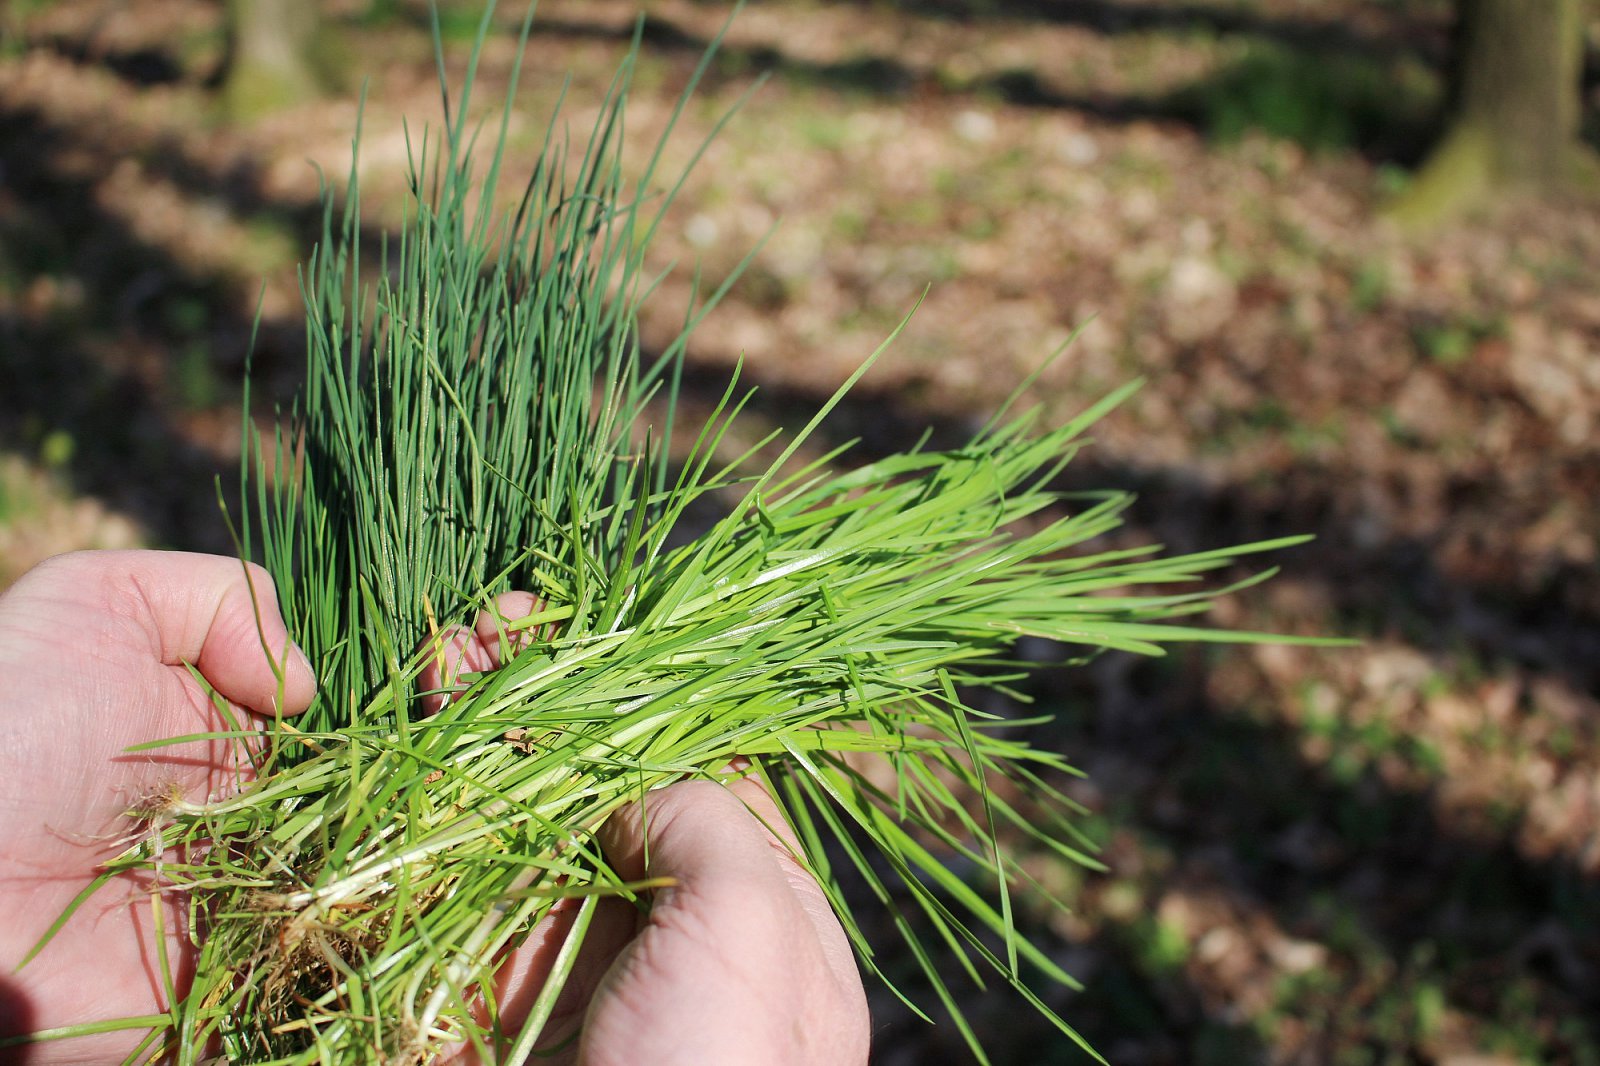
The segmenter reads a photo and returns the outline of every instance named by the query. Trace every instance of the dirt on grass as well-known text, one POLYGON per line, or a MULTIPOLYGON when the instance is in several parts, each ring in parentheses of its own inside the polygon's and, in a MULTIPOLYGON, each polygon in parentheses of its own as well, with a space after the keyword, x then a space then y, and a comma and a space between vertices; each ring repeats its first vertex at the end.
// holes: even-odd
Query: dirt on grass
MULTIPOLYGON (((1600 1063, 1600 206, 1579 200, 1514 201, 1422 237, 1393 230, 1381 210, 1425 145, 1449 38, 1449 4, 1384 0, 1112 0, 878 3, 752 2, 735 20, 669 154, 684 162, 723 113, 766 77, 700 161, 654 254, 672 273, 646 313, 645 345, 664 345, 680 326, 693 264, 714 280, 767 242, 690 348, 690 405, 716 398, 737 360, 759 388, 754 424, 797 426, 928 292, 902 336, 825 431, 868 455, 908 446, 923 429, 956 443, 1064 342, 1029 397, 1062 418, 1135 376, 1146 382, 1067 472, 1065 487, 1137 490, 1128 539, 1193 549, 1305 531, 1316 541, 1279 555, 1280 575, 1218 607, 1213 621, 1231 627, 1354 637, 1356 648, 1184 650, 1158 661, 1108 655, 1086 668, 1045 673, 1031 695, 1057 718, 1039 741, 1066 750, 1089 776, 1068 786, 1088 807, 1109 873, 1090 874, 1032 854, 1021 920, 1087 988, 1044 997, 1115 1063, 1600 1063)), ((295 271, 320 226, 319 181, 342 183, 358 112, 356 78, 318 102, 240 125, 218 117, 222 6, 202 0, 31 0, 0 26, 0 584, 55 550, 135 543, 227 551, 212 482, 237 468, 240 384, 258 305, 254 395, 262 424, 293 394, 303 349, 295 271)), ((345 69, 367 77, 361 162, 364 214, 374 240, 397 225, 407 157, 401 121, 438 123, 438 92, 424 8, 350 1, 327 5, 345 69)), ((511 125, 512 173, 530 166, 566 78, 566 121, 579 136, 627 44, 640 8, 621 0, 543 2, 511 125)), ((635 146, 651 145, 701 53, 730 16, 722 3, 667 0, 650 4, 628 120, 635 146)), ((1085 1061, 1003 987, 964 999, 996 1063, 1085 1061)), ((927 1026, 887 994, 874 994, 877 1063, 970 1062, 952 1025, 927 1026)), ((479 100, 499 97, 514 57, 511 11, 483 56, 479 100)), ((922 1003, 909 961, 889 954, 884 968, 922 1003)), ((445 33, 459 37, 469 13, 446 4, 445 33)))

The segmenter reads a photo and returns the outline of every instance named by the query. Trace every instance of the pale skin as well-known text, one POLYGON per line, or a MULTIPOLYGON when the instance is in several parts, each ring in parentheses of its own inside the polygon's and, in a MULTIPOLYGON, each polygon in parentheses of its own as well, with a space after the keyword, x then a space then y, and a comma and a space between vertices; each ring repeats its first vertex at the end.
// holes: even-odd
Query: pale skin
MULTIPOLYGON (((173 931, 181 928, 182 900, 152 895, 148 881, 119 878, 98 894, 24 970, 15 970, 21 958, 135 827, 126 810, 162 797, 202 802, 240 788, 246 771, 231 744, 206 740, 130 756, 130 745, 221 728, 223 719, 189 669, 190 664, 248 721, 304 711, 316 692, 313 672, 288 638, 267 574, 224 557, 142 551, 78 553, 47 561, 0 597, 0 881, 0 1036, 165 1011, 157 959, 165 950, 181 987, 194 949, 173 931), (166 932, 157 929, 153 899, 158 900, 166 932)), ((758 782, 747 778, 726 786, 706 781, 675 784, 617 813, 600 831, 600 845, 623 877, 671 879, 646 913, 614 899, 601 909, 552 1027, 580 1033, 554 1061, 592 1066, 767 1063, 783 1066, 850 1066, 867 1060, 868 1018, 862 987, 847 940, 816 883, 793 857, 794 837, 758 782)), ((498 979, 511 1023, 536 995, 570 918, 570 909, 535 931, 502 965, 498 979)), ((119 1062, 143 1034, 114 1032, 30 1045, 22 1060, 30 1065, 119 1062)), ((498 629, 485 617, 475 629, 446 633, 445 675, 497 664, 498 629)), ((531 601, 510 596, 496 606, 505 617, 527 612, 531 601)), ((15 1061, 19 1049, 0 1049, 0 1061, 15 1061)))

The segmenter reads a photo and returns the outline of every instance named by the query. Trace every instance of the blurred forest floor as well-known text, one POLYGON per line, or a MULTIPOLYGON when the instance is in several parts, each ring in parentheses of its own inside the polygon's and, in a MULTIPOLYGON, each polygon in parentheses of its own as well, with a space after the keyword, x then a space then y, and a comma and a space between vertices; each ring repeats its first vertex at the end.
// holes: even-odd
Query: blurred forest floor
MULTIPOLYGON (((1032 394, 1054 414, 1069 414, 1133 376, 1149 379, 1067 474, 1068 487, 1137 489, 1130 538, 1192 549, 1297 531, 1318 539, 1281 556, 1282 575, 1216 611, 1222 625, 1360 637, 1360 648, 1190 650, 1153 662, 1117 656, 1045 676, 1034 695, 1058 718, 1046 734, 1090 774, 1071 788, 1088 806, 1111 873, 1089 876, 1039 854, 1028 859, 1037 880, 1076 902, 1068 914, 1025 896, 1021 919, 1088 988, 1047 997, 1115 1063, 1600 1063, 1600 208, 1580 203, 1514 204, 1428 237, 1403 237, 1379 222, 1377 209, 1424 147, 1448 40, 1449 6, 1427 0, 1063 0, 836 3, 753 2, 737 20, 673 150, 680 160, 762 71, 773 74, 705 155, 656 254, 683 267, 652 302, 645 342, 661 344, 681 320, 689 263, 717 279, 775 226, 771 239, 691 347, 691 405, 715 398, 738 356, 761 391, 751 427, 800 424, 931 285, 912 325, 827 429, 870 454, 909 445, 924 426, 955 443, 1075 329, 1081 333, 1032 394)), ((342 182, 356 119, 356 79, 329 99, 239 126, 215 117, 221 5, 203 0, 15 0, 0 51, 0 587, 44 555, 78 546, 143 544, 228 551, 211 482, 237 468, 240 382, 258 299, 264 315, 255 358, 258 417, 293 395, 302 345, 295 272, 319 225, 317 166, 342 182)), ((437 123, 438 96, 423 8, 397 1, 337 9, 343 69, 370 75, 361 161, 365 214, 375 237, 397 226, 407 148, 398 119, 437 123)), ((513 171, 530 164, 566 72, 571 129, 585 131, 638 11, 624 0, 544 3, 512 125, 513 171)), ((671 0, 652 4, 629 120, 635 147, 648 146, 727 6, 671 0)), ((1083 1061, 1002 989, 970 1000, 978 1028, 1003 1064, 1083 1061)), ((881 1064, 968 1062, 952 1026, 928 1027, 880 995, 875 1052, 881 1064)), ((503 88, 513 50, 508 30, 485 51, 480 101, 503 88)), ((476 12, 451 4, 444 19, 456 70, 476 12)))

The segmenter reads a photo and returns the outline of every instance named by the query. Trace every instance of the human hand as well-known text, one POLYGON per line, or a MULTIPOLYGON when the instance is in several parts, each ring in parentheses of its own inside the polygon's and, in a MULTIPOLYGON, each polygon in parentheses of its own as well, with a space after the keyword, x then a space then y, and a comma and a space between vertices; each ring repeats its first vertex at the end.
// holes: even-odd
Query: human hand
MULTIPOLYGON (((130 745, 225 728, 226 720, 183 664, 190 663, 241 713, 296 713, 309 704, 316 682, 289 642, 266 573, 250 567, 259 613, 239 562, 227 558, 144 552, 60 556, 29 573, 0 598, 0 673, 11 683, 0 704, 0 911, 15 916, 0 932, 0 964, 9 972, 126 840, 126 810, 158 796, 198 801, 230 793, 249 775, 239 747, 222 740, 195 741, 130 756, 130 745), (262 645, 281 666, 281 682, 262 645)), ((760 785, 747 779, 729 787, 691 781, 651 794, 647 819, 636 803, 602 828, 602 846, 622 877, 670 877, 646 919, 617 899, 600 908, 554 1024, 583 1020, 583 1036, 564 1057, 594 1066, 624 1062, 852 1064, 866 1059, 868 1017, 846 938, 813 879, 793 860, 794 836, 760 785)), ((193 962, 179 898, 153 896, 149 881, 125 875, 98 891, 21 975, 21 992, 0 993, 0 1036, 166 1011, 158 952, 167 951, 181 996, 193 962), (159 906, 164 936, 157 933, 153 908, 159 906)), ((501 967, 502 1002, 513 1017, 535 997, 571 921, 570 910, 544 923, 501 967)), ((136 1029, 34 1045, 28 1063, 96 1063, 123 1058, 144 1034, 136 1029)), ((491 625, 456 642, 457 668, 492 668, 491 625)))
MULTIPOLYGON (((0 846, 0 979, 0 1037, 106 1020, 151 1015, 168 1010, 158 953, 166 951, 181 995, 192 968, 194 950, 185 937, 183 900, 152 895, 150 879, 121 875, 98 891, 19 974, 15 967, 74 898, 129 841, 128 810, 160 797, 199 801, 231 793, 249 776, 250 765, 236 742, 206 739, 129 754, 131 745, 228 728, 226 719, 184 664, 192 664, 234 708, 241 725, 253 715, 295 714, 310 704, 316 686, 310 667, 290 642, 266 571, 225 557, 146 551, 74 553, 47 560, 0 596, 0 846), (155 931, 158 906, 165 935, 155 931)), ((120 1062, 146 1033, 132 1029, 11 1049, 0 1049, 0 1060, 42 1064, 120 1062)))
MULTIPOLYGON (((614 814, 599 831, 599 844, 615 872, 628 882, 660 877, 674 883, 655 891, 647 913, 618 898, 600 901, 575 967, 546 1028, 558 1041, 581 1026, 577 1042, 541 1062, 587 1066, 720 1066, 852 1066, 867 1062, 869 1034, 865 995, 848 940, 818 884, 796 859, 799 844, 774 800, 757 779, 747 776, 725 786, 711 781, 680 781, 614 814)), ((497 980, 503 1013, 512 1031, 537 996, 572 923, 575 907, 560 907, 503 961, 497 980)), ((440 656, 420 680, 423 690, 447 687, 460 672, 493 669, 500 663, 501 627, 494 618, 517 618, 536 609, 533 597, 514 592, 497 600, 496 615, 482 614, 473 630, 455 629, 443 635, 440 656)))

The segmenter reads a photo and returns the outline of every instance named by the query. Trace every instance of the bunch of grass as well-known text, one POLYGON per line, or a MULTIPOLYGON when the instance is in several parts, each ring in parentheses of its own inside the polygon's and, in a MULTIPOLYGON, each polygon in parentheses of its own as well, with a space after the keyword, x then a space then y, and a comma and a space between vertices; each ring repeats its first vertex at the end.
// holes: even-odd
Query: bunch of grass
POLYGON ((1051 785, 1073 768, 1018 738, 1017 721, 978 712, 974 695, 1017 682, 1019 637, 1156 655, 1167 640, 1258 640, 1173 623, 1209 604, 1202 577, 1277 542, 1163 559, 1155 548, 1090 551, 1083 546, 1116 528, 1128 498, 1116 492, 1065 499, 1049 487, 1092 423, 1126 395, 1124 389, 1059 428, 1028 412, 997 418, 957 451, 912 450, 837 474, 838 450, 804 463, 796 455, 854 378, 767 462, 723 452, 747 395, 731 384, 685 455, 669 456, 684 343, 707 301, 661 357, 642 356, 635 314, 651 287, 641 262, 681 176, 656 197, 661 145, 631 184, 619 159, 631 56, 611 87, 588 145, 577 152, 552 132, 514 207, 494 204, 506 139, 503 121, 476 175, 478 129, 465 123, 486 13, 465 84, 440 137, 417 142, 407 218, 375 274, 361 265, 360 192, 353 162, 341 213, 328 195, 323 238, 303 272, 309 347, 306 388, 275 439, 249 439, 246 541, 275 576, 285 617, 322 681, 309 713, 273 726, 245 791, 201 805, 146 804, 149 836, 107 869, 150 868, 191 899, 200 955, 188 994, 172 986, 170 1015, 127 1021, 151 1031, 132 1059, 197 1063, 218 1045, 228 1062, 413 1064, 466 1044, 494 1063, 519 1063, 557 1036, 544 1029, 598 898, 646 896, 610 871, 591 834, 616 809, 673 780, 720 777, 742 756, 778 796, 867 970, 878 969, 829 861, 844 861, 887 909, 929 984, 982 1058, 945 973, 995 974, 1082 1044, 1031 988, 1027 974, 1072 985, 1074 980, 1016 931, 1009 893, 1025 876, 1001 844, 1021 834, 1073 863, 1096 866, 1070 801, 1051 785), (513 588, 535 591, 544 606, 529 618, 502 620, 508 665, 460 682, 439 713, 426 714, 418 683, 441 634, 513 588), (492 984, 497 960, 562 900, 581 902, 555 971, 520 1029, 502 1023, 492 984), (683 543, 687 508, 710 495, 732 503, 710 529, 683 543))

